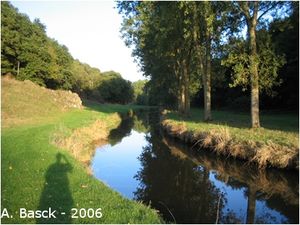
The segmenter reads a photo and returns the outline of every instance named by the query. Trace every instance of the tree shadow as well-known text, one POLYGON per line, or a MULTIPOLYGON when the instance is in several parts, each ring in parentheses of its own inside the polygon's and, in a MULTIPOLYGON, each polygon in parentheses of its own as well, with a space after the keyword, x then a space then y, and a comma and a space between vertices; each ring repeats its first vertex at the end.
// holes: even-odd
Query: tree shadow
POLYGON ((60 153, 57 153, 56 160, 53 164, 49 166, 45 174, 45 182, 43 190, 40 199, 38 210, 49 210, 50 207, 52 211, 56 210, 56 215, 55 213, 56 218, 43 218, 37 219, 36 223, 62 223, 67 224, 72 222, 71 217, 71 213, 70 211, 73 206, 73 200, 69 186, 68 173, 72 171, 72 166, 64 155, 60 153))

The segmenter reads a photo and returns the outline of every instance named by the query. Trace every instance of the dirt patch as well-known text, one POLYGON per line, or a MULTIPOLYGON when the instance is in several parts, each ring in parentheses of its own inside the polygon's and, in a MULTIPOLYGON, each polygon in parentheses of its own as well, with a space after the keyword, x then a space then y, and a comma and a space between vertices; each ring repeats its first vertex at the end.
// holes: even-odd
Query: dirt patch
POLYGON ((165 119, 160 123, 167 134, 182 141, 193 145, 193 149, 207 149, 215 152, 219 154, 232 157, 249 161, 257 164, 261 168, 269 166, 280 168, 286 168, 299 169, 299 148, 290 148, 276 144, 271 141, 266 143, 256 142, 250 140, 241 142, 232 137, 228 129, 220 127, 220 129, 214 129, 208 132, 197 132, 189 131, 183 123, 175 123, 167 119, 165 119))

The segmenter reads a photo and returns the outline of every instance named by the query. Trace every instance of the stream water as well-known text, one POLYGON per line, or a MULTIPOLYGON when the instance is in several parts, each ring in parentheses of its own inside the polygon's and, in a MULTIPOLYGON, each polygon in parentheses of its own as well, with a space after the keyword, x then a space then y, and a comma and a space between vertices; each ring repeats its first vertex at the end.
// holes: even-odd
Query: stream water
POLYGON ((167 137, 159 127, 158 113, 154 111, 135 112, 132 116, 124 117, 119 127, 111 131, 108 144, 97 149, 91 164, 94 176, 127 198, 136 200, 157 209, 166 222, 179 223, 299 223, 299 176, 297 171, 284 171, 275 169, 259 170, 255 167, 236 160, 221 157, 202 149, 194 149, 167 137))

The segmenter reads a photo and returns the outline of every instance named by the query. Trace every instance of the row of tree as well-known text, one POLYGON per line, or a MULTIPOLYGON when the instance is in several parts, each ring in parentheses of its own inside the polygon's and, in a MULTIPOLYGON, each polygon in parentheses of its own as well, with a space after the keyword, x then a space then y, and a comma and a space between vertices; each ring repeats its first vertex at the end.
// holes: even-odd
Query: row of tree
MULTIPOLYGON (((126 44, 134 47, 133 54, 136 58, 145 76, 150 78, 146 88, 149 98, 149 103, 154 102, 166 105, 177 105, 178 111, 185 115, 189 115, 191 97, 199 96, 200 87, 202 93, 204 108, 204 121, 212 120, 211 109, 213 92, 220 97, 224 93, 216 93, 217 88, 225 90, 229 87, 241 86, 243 90, 250 90, 252 127, 260 127, 259 112, 259 99, 260 95, 275 97, 276 87, 284 83, 285 88, 291 86, 293 90, 298 89, 298 83, 290 83, 288 77, 294 77, 293 81, 298 80, 298 38, 288 45, 281 46, 283 36, 288 34, 291 30, 298 37, 298 13, 299 7, 297 2, 226 2, 205 1, 197 2, 160 2, 120 1, 117 5, 119 12, 123 16, 122 33, 126 44), (291 55, 296 58, 291 61, 291 55), (292 71, 290 66, 295 66, 292 71), (288 69, 289 75, 285 74, 288 69)), ((293 94, 281 92, 281 96, 293 95, 294 100, 291 104, 294 108, 298 103, 298 92, 293 94)))
POLYGON ((39 19, 35 19, 32 23, 27 15, 19 13, 17 9, 8 2, 1 2, 1 75, 10 74, 21 80, 27 79, 47 88, 71 90, 77 93, 82 97, 89 99, 96 100, 100 102, 127 103, 132 102, 134 97, 134 91, 131 82, 123 79, 120 74, 113 71, 103 72, 86 64, 74 59, 69 52, 66 46, 60 44, 55 40, 46 36, 46 28, 39 19))

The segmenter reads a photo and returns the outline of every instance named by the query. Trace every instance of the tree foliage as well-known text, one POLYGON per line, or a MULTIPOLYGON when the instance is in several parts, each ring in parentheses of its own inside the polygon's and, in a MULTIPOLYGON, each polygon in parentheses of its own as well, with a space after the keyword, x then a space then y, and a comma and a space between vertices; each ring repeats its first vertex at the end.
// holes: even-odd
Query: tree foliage
MULTIPOLYGON (((277 42, 285 41, 279 35, 283 30, 292 29, 296 31, 298 18, 287 11, 292 8, 297 8, 298 3, 291 4, 287 2, 172 2, 161 2, 119 1, 116 6, 123 17, 123 22, 121 30, 125 43, 133 48, 133 55, 145 76, 149 78, 146 87, 149 98, 149 104, 155 103, 159 105, 177 107, 178 111, 187 115, 189 110, 190 98, 197 104, 201 101, 205 110, 204 120, 211 120, 211 103, 226 106, 239 105, 251 105, 253 125, 259 127, 259 95, 264 99, 280 96, 280 88, 286 81, 282 73, 282 68, 288 68, 285 63, 289 64, 289 59, 286 58, 286 52, 281 50, 277 42), (293 25, 284 18, 295 17, 293 25), (246 98, 250 93, 252 98, 246 98), (247 36, 242 35, 246 30, 247 36), (274 20, 277 25, 272 25, 274 20), (272 31, 273 26, 276 32, 272 31)), ((298 66, 298 54, 292 54, 295 58, 298 66)), ((293 40, 294 45, 298 41, 293 40)))
POLYGON ((22 14, 8 2, 1 2, 1 14, 2 24, 1 22, 2 34, 1 45, 2 74, 10 73, 16 76, 16 78, 22 80, 29 79, 41 85, 56 89, 58 88, 69 89, 72 87, 72 83, 71 64, 73 59, 65 46, 61 45, 56 41, 47 37, 46 32, 46 27, 36 18, 32 23, 27 15, 22 14))
POLYGON ((46 27, 39 19, 35 19, 32 23, 27 15, 19 13, 17 9, 8 2, 1 2, 1 27, 2 31, 1 46, 1 67, 2 75, 10 74, 21 80, 30 80, 40 85, 53 89, 62 89, 71 90, 79 94, 81 97, 101 102, 106 101, 125 103, 131 102, 132 98, 132 88, 129 82, 122 79, 120 75, 116 76, 116 72, 103 73, 98 69, 92 67, 85 63, 73 59, 66 46, 60 44, 55 40, 46 36, 46 27), (116 95, 112 95, 113 91, 119 91, 116 95), (115 79, 110 79, 110 73, 115 79))
POLYGON ((98 87, 99 92, 102 97, 105 101, 115 103, 126 104, 132 102, 134 96, 134 92, 132 86, 131 87, 131 82, 123 79, 120 74, 112 71, 108 71, 110 72, 103 73, 103 79, 98 87))
POLYGON ((139 80, 137 81, 132 83, 133 90, 134 92, 134 96, 133 100, 136 104, 143 105, 147 105, 148 103, 148 96, 146 84, 147 84, 147 80, 139 80))
MULTIPOLYGON (((285 63, 285 59, 283 55, 276 55, 274 47, 271 41, 271 37, 269 33, 265 30, 260 30, 257 35, 258 54, 257 61, 258 65, 259 81, 259 87, 261 91, 265 91, 269 96, 274 96, 273 87, 278 86, 282 83, 282 80, 278 78, 278 74, 279 70, 285 63)), ((242 86, 244 92, 249 88, 250 84, 251 77, 250 64, 250 58, 247 49, 247 43, 242 39, 234 39, 229 43, 228 53, 229 51, 228 57, 222 61, 222 65, 229 67, 231 67, 232 71, 231 73, 232 83, 229 84, 229 87, 233 87, 242 86)))
POLYGON ((120 1, 116 5, 123 17, 121 32, 126 45, 133 47, 133 54, 143 73, 148 78, 146 83, 138 82, 131 84, 123 79, 115 72, 103 73, 99 70, 72 58, 67 47, 46 36, 46 26, 38 19, 32 21, 24 14, 19 13, 17 9, 8 2, 1 2, 1 63, 2 75, 9 73, 21 80, 29 79, 43 86, 54 89, 65 89, 75 91, 82 97, 99 101, 108 101, 126 103, 133 101, 140 104, 162 105, 178 109, 181 113, 188 115, 190 103, 205 106, 205 121, 212 118, 210 113, 211 107, 223 106, 248 105, 250 101, 247 97, 253 88, 258 86, 261 107, 283 107, 291 109, 298 109, 299 99, 298 92, 299 72, 299 2, 292 2, 162 2, 120 1), (255 54, 250 54, 254 48, 250 46, 250 38, 255 45, 255 54), (240 33, 247 28, 248 35, 245 37, 240 33), (257 76, 252 73, 257 70, 257 76), (252 28, 252 40, 250 33, 252 28))

